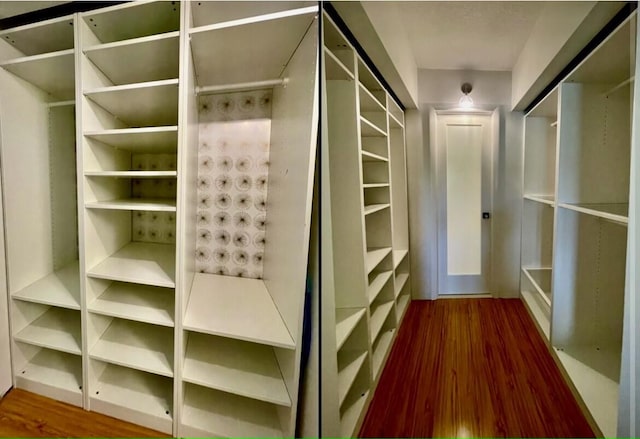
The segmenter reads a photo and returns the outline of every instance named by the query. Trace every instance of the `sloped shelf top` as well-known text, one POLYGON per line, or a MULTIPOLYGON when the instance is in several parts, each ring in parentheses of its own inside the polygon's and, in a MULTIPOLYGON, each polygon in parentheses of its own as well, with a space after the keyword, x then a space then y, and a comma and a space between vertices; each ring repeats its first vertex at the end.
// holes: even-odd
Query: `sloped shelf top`
POLYGON ((393 252, 394 270, 396 269, 408 254, 408 250, 394 250, 393 252))
POLYGON ((250 82, 279 77, 319 11, 317 6, 291 10, 193 28, 189 32, 195 68, 200 85, 217 85, 250 82))
POLYGON ((155 199, 130 198, 128 199, 123 199, 103 201, 89 202, 84 205, 88 208, 95 209, 127 210, 136 211, 153 211, 176 212, 176 200, 167 198, 155 199))
POLYGON ((228 338, 205 335, 193 332, 189 333, 183 371, 183 380, 195 384, 287 407, 291 407, 291 400, 288 393, 273 350, 270 346, 236 340, 228 338))
POLYGON ((375 269, 382 260, 391 252, 391 248, 385 248, 373 248, 367 251, 365 259, 365 266, 368 274, 375 269))
POLYGON ((358 373, 367 359, 368 351, 347 351, 349 352, 340 353, 338 363, 338 383, 339 403, 342 405, 358 373))
POLYGON ((85 96, 131 127, 162 126, 172 126, 177 124, 178 112, 178 79, 163 80, 99 88, 84 91, 85 96))
POLYGON ((16 369, 16 379, 19 380, 23 379, 38 382, 38 383, 81 395, 82 377, 82 361, 79 356, 48 349, 41 349, 29 362, 20 369, 16 369))
POLYGON ((564 208, 576 211, 581 213, 599 217, 616 222, 624 224, 628 224, 628 203, 595 204, 578 204, 558 203, 558 206, 564 208))
POLYGON ((336 341, 337 349, 339 350, 352 332, 366 312, 366 308, 338 308, 336 311, 336 341))
POLYGON ((386 330, 380 334, 377 343, 376 347, 374 348, 372 361, 373 365, 373 369, 375 380, 381 371, 382 366, 385 358, 388 352, 393 338, 394 330, 386 330))
POLYGON ((175 288, 175 246, 166 244, 131 242, 89 270, 87 274, 91 277, 156 286, 175 288))
POLYGON ((403 129, 404 125, 392 112, 388 113, 389 119, 389 128, 392 129, 403 129))
POLYGON ((407 282, 409 275, 408 273, 401 273, 396 276, 395 283, 395 297, 397 298, 407 282))
POLYGON ((243 278, 200 273, 196 273, 193 282, 184 320, 184 329, 213 335, 217 335, 236 339, 270 345, 287 349, 295 349, 295 344, 263 281, 258 279, 243 278))
POLYGON ((364 208, 364 215, 368 215, 388 208, 390 207, 390 204, 386 203, 387 204, 381 204, 365 205, 364 208))
POLYGON ((169 377, 173 377, 173 330, 170 328, 115 318, 89 351, 89 357, 107 362, 169 377))
POLYGON ((346 67, 342 61, 333 54, 332 51, 325 47, 324 50, 325 58, 325 66, 324 64, 326 79, 329 80, 354 80, 355 78, 354 74, 346 67))
POLYGON ((361 82, 359 85, 359 101, 360 111, 373 112, 386 112, 386 108, 361 82))
POLYGON ((397 300, 397 310, 398 310, 397 314, 398 322, 401 320, 405 313, 408 305, 410 301, 410 294, 402 294, 397 300))
POLYGON ((523 198, 527 200, 533 201, 541 203, 546 204, 553 207, 555 206, 555 200, 553 195, 548 195, 530 194, 526 194, 523 198))
POLYGON ((114 282, 99 296, 88 305, 88 311, 95 313, 125 319, 172 327, 174 323, 174 289, 118 282, 114 282))
POLYGON ((138 179, 143 178, 173 178, 177 177, 177 171, 86 171, 84 176, 91 177, 103 177, 126 178, 138 179))
POLYGON ((549 306, 551 306, 551 280, 552 268, 531 268, 533 267, 525 268, 523 266, 522 270, 525 275, 533 285, 543 301, 549 306))
POLYGON ((151 127, 139 128, 117 129, 85 132, 84 135, 89 138, 94 139, 118 149, 136 152, 161 153, 175 153, 177 150, 177 138, 178 126, 172 126, 151 127))
POLYGON ((370 338, 372 342, 377 338, 383 326, 385 321, 392 309, 394 304, 393 300, 379 305, 372 312, 370 323, 370 338))
POLYGON ((83 50, 87 58, 92 62, 116 85, 162 80, 177 78, 179 73, 179 30, 158 35, 154 35, 88 47, 83 50))
POLYGON ((74 99, 75 93, 74 71, 75 67, 74 60, 74 49, 68 49, 62 51, 20 58, 4 62, 0 64, 1 67, 48 93, 60 100, 67 100, 74 99))
POLYGON ((368 151, 362 150, 361 152, 363 161, 374 161, 389 162, 388 158, 382 156, 368 151))
POLYGON ((387 133, 379 128, 374 124, 362 116, 360 116, 361 126, 361 136, 366 137, 386 137, 387 133))
POLYGON ((190 384, 185 388, 184 404, 182 410, 182 424, 185 437, 284 437, 281 428, 275 405, 190 384))
POLYGON ((389 187, 389 183, 365 183, 361 186, 366 189, 369 188, 376 188, 389 187))
POLYGON ((530 313, 532 314, 537 325, 542 332, 547 341, 549 340, 550 332, 549 311, 544 304, 544 303, 536 298, 540 297, 539 293, 530 291, 527 287, 526 288, 521 289, 521 296, 530 313))
POLYGON ((78 311, 52 307, 27 326, 14 335, 14 340, 72 354, 81 355, 81 333, 80 314, 78 311))
POLYGON ((371 304, 375 299, 383 288, 387 283, 391 277, 394 272, 390 270, 378 273, 370 284, 367 289, 368 293, 369 303, 371 304))
POLYGON ((7 30, 0 31, 0 38, 13 46, 28 56, 43 54, 71 49, 74 47, 74 35, 73 16, 66 16, 12 28, 7 30))
POLYGON ((80 310, 80 282, 79 261, 73 261, 73 262, 35 282, 11 295, 15 299, 50 305, 76 310, 80 310))
POLYGON ((367 390, 364 394, 358 395, 354 400, 348 399, 346 404, 346 409, 344 409, 341 419, 340 427, 341 437, 351 437, 358 432, 354 431, 358 420, 368 399, 369 391, 367 390))

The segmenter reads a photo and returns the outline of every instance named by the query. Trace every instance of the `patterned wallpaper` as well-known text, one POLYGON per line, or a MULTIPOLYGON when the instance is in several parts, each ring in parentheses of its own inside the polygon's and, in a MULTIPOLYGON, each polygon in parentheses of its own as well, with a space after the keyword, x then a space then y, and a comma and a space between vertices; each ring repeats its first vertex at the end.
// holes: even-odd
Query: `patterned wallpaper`
POLYGON ((262 278, 266 223, 271 118, 271 89, 215 95, 204 95, 199 97, 198 200, 196 258, 197 270, 201 272, 242 277, 262 278))

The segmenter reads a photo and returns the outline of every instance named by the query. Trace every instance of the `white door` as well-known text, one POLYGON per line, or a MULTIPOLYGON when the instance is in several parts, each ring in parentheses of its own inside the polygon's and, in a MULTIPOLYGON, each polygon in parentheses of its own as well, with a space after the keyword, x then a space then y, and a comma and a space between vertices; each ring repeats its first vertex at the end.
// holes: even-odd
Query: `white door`
POLYGON ((490 293, 491 212, 492 150, 492 114, 455 114, 438 112, 436 118, 437 182, 438 208, 438 294, 483 294, 490 293))
POLYGON ((6 274, 4 232, 2 204, 2 189, 0 186, 0 398, 9 390, 12 385, 12 376, 10 354, 10 341, 9 328, 8 305, 6 274))

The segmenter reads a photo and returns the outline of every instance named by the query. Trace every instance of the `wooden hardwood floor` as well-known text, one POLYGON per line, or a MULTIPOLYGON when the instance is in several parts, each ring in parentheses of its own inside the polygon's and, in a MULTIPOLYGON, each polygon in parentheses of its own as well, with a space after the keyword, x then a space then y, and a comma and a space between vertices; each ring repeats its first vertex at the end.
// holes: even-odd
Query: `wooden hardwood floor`
POLYGON ((520 300, 488 299, 453 299, 432 301, 413 301, 408 311, 360 432, 360 437, 595 437, 520 300))
POLYGON ((139 426, 63 403, 19 389, 12 389, 0 402, 0 437, 169 437, 165 434, 139 426))

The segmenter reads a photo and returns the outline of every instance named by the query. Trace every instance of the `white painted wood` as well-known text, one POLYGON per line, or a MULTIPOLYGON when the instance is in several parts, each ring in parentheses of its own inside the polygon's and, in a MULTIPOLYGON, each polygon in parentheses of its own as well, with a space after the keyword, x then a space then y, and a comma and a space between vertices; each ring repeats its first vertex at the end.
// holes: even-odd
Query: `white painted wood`
POLYGON ((387 187, 391 186, 387 183, 365 183, 361 185, 364 189, 371 188, 375 188, 387 187))
POLYGON ((365 315, 366 309, 362 308, 338 308, 335 310, 336 346, 338 351, 341 348, 347 339, 351 334, 364 315, 365 315))
POLYGON ((162 34, 156 34, 145 37, 88 47, 83 50, 87 58, 107 76, 114 85, 119 85, 159 80, 174 79, 178 77, 179 49, 179 31, 162 34))
POLYGON ((143 178, 173 178, 177 177, 177 171, 85 171, 84 175, 90 177, 104 177, 127 178, 134 178, 138 179, 143 178))
POLYGON ((412 301, 410 292, 399 296, 397 303, 397 314, 398 328, 401 322, 405 315, 408 308, 408 304, 412 301))
POLYGON ((595 204, 588 204, 584 203, 580 204, 573 204, 561 203, 557 206, 564 208, 587 214, 592 215, 625 224, 628 224, 628 215, 629 207, 628 203, 595 204))
POLYGON ((184 329, 213 335, 217 335, 290 349, 295 349, 296 343, 292 338, 269 293, 262 280, 197 273, 194 278, 184 319, 184 329))
POLYGON ((383 288, 391 278, 393 271, 384 271, 375 275, 375 277, 368 287, 367 292, 369 300, 369 304, 373 303, 377 296, 379 295, 383 288))
POLYGON ((396 275, 395 280, 395 293, 396 299, 400 293, 403 289, 404 287, 407 283, 409 277, 409 273, 401 273, 396 275))
POLYGON ((200 85, 213 85, 239 83, 279 77, 317 14, 317 6, 290 11, 264 15, 254 19, 236 21, 199 27, 190 30, 191 46, 193 52, 195 67, 200 85), (215 61, 224 58, 224 63, 215 61))
POLYGON ((393 250, 394 271, 396 269, 405 258, 408 254, 408 250, 404 249, 400 250, 393 250))
POLYGON ((539 195, 535 194, 537 195, 524 195, 524 199, 541 203, 546 204, 552 207, 556 206, 555 205, 554 195, 539 195))
POLYGON ((386 320, 394 305, 393 301, 388 302, 384 303, 372 307, 371 313, 370 324, 370 340, 373 342, 378 336, 386 320))
POLYGON ((202 86, 196 87, 196 94, 212 94, 225 92, 244 91, 266 89, 270 89, 274 87, 286 87, 289 81, 287 77, 280 79, 263 80, 241 83, 225 84, 210 86, 202 86))
MULTIPOLYGON (((9 308, 6 257, 4 217, 4 208, 2 186, 2 180, 0 177, 0 395, 4 395, 11 387, 13 383, 13 372, 11 350, 11 332, 9 312, 9 308)), ((0 133, 2 128, 0 119, 0 133)))
POLYGON ((10 72, 50 94, 56 99, 61 100, 73 99, 75 94, 74 77, 74 49, 67 50, 11 60, 3 62, 0 66, 10 72))
POLYGON ((357 424, 366 403, 369 397, 369 390, 354 400, 351 404, 347 404, 347 408, 342 412, 340 429, 342 437, 352 437, 355 433, 355 428, 357 424))
POLYGON ((353 384, 358 373, 367 359, 368 353, 367 351, 339 351, 338 370, 338 386, 340 406, 344 401, 348 392, 353 384))
POLYGON ((87 304, 87 308, 92 313, 164 326, 174 326, 174 291, 170 289, 151 286, 114 282, 94 300, 87 304))
POLYGON ((581 398, 594 418, 604 437, 616 437, 619 386, 617 380, 609 378, 613 374, 619 374, 619 367, 612 369, 611 365, 620 364, 620 349, 609 350, 594 346, 574 347, 576 348, 562 350, 554 349, 555 354, 570 377, 581 398))
POLYGON ((79 355, 81 354, 80 314, 76 311, 53 307, 22 329, 14 332, 14 340, 34 345, 69 353, 79 355))
POLYGON ((210 336, 189 332, 184 363, 183 381, 218 390, 279 405, 290 407, 291 402, 272 348, 268 346, 220 337, 210 336))
MULTIPOLYGON (((408 207, 407 180, 405 141, 405 136, 403 128, 391 128, 392 117, 389 112, 389 145, 390 167, 391 194, 392 204, 391 208, 392 214, 392 234, 394 250, 408 250, 409 246, 408 207)), ((387 101, 392 102, 391 97, 387 101)))
POLYGON ((362 116, 360 117, 361 135, 364 137, 386 137, 387 133, 374 124, 374 123, 362 116))
POLYGON ((89 357, 114 364, 169 377, 173 377, 173 344, 169 342, 172 338, 172 329, 164 327, 115 318, 94 345, 90 348, 89 357))
POLYGON ((28 56, 60 51, 73 48, 74 46, 74 37, 73 16, 65 16, 0 31, 0 39, 10 44, 28 56))
POLYGON ((366 112, 382 112, 386 117, 386 111, 385 106, 361 83, 359 83, 359 109, 361 113, 366 112))
MULTIPOLYGON (((172 383, 170 379, 164 377, 110 364, 102 364, 100 372, 92 386, 90 400, 91 410, 171 434, 173 417, 171 407, 171 397, 172 383)), ((92 365, 99 364, 97 360, 91 360, 92 365)))
POLYGON ((149 243, 131 242, 95 266, 89 269, 87 274, 91 277, 156 286, 175 288, 175 249, 172 245, 149 243))
POLYGON ((177 138, 178 126, 164 126, 162 127, 132 128, 126 129, 117 129, 85 132, 85 136, 96 140, 119 149, 140 153, 175 153, 177 149, 177 138))
POLYGON ((186 384, 182 421, 184 431, 187 436, 202 437, 220 436, 227 437, 233 436, 248 437, 282 437, 283 433, 280 427, 274 405, 259 401, 213 390, 190 384, 186 384))
POLYGON ((367 251, 365 259, 366 272, 367 274, 374 270, 391 251, 391 248, 380 248, 378 249, 372 248, 367 251))
POLYGON ((179 30, 180 24, 180 12, 179 5, 170 2, 142 1, 137 1, 132 3, 123 4, 84 13, 80 16, 93 33, 94 45, 98 42, 107 43, 166 33, 179 30))
MULTIPOLYGON (((355 71, 355 52, 343 34, 338 28, 325 11, 322 15, 323 25, 323 33, 322 37, 324 47, 330 51, 335 58, 339 59, 345 68, 355 77, 353 74, 355 71)), ((343 79, 341 78, 332 78, 329 74, 329 62, 325 63, 326 80, 337 79, 343 79)))
POLYGON ((363 161, 378 161, 387 162, 390 161, 386 158, 382 156, 363 150, 361 152, 363 161))
POLYGON ((76 310, 80 310, 80 280, 79 265, 78 261, 75 261, 24 288, 12 294, 12 298, 26 301, 76 310))
POLYGON ((84 95, 119 119, 125 122, 128 126, 133 128, 142 126, 173 125, 177 124, 178 108, 178 80, 174 79, 164 80, 93 89, 84 91, 84 95))
POLYGON ((127 199, 123 199, 89 202, 85 204, 86 207, 92 209, 107 209, 120 210, 143 211, 151 211, 176 212, 176 203, 175 199, 153 199, 129 198, 127 199))
POLYGON ((325 68, 326 76, 327 80, 354 80, 355 76, 335 54, 329 49, 325 47, 324 49, 325 63, 325 68))
POLYGON ((376 342, 375 346, 373 350, 372 362, 373 366, 373 375, 375 380, 377 380, 382 370, 382 366, 383 366, 390 351, 390 347, 392 343, 395 331, 391 329, 382 332, 376 342))
POLYGON ((536 292, 549 308, 551 305, 551 277, 552 269, 550 268, 543 269, 527 268, 522 268, 522 273, 526 276, 533 286, 536 292))
MULTIPOLYGON (((535 289, 531 286, 526 286, 523 278, 521 289, 521 295, 526 307, 531 315, 538 328, 544 336, 547 342, 550 340, 550 310, 546 307, 546 303, 540 300, 540 295, 532 290, 535 289)), ((530 281, 527 277, 526 281, 530 281)))
POLYGON ((309 1, 273 1, 268 3, 261 1, 244 1, 235 3, 219 2, 193 2, 192 6, 193 24, 197 27, 212 24, 223 23, 240 19, 259 20, 262 15, 270 14, 312 6, 317 3, 309 1))
POLYGON ((373 204, 371 205, 365 205, 364 208, 364 215, 368 215, 382 210, 390 208, 390 204, 373 204))

